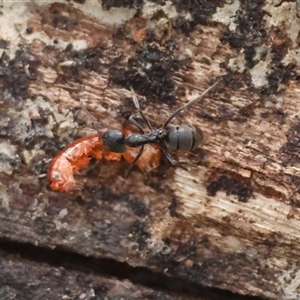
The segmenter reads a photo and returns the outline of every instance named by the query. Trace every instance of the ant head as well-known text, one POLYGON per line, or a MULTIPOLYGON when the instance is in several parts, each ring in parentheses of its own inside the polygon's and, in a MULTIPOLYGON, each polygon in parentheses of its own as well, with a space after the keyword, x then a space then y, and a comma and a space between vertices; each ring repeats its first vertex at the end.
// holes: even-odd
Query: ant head
POLYGON ((126 151, 125 138, 124 134, 120 131, 116 130, 109 130, 107 131, 106 131, 102 134, 103 144, 106 149, 112 152, 121 153, 127 152, 126 151))

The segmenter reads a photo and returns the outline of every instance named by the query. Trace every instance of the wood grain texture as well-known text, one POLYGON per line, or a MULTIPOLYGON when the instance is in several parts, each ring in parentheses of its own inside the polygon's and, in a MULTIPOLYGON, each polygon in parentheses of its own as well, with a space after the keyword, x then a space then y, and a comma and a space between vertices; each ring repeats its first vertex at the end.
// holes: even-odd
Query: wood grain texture
MULTIPOLYGON (((4 247, 2 242, 0 256, 1 256, 0 295, 2 299, 82 299, 86 300, 91 299, 105 299, 109 300, 118 299, 168 299, 193 300, 198 299, 202 300, 215 299, 222 299, 212 289, 210 293, 204 292, 196 297, 185 294, 163 291, 158 288, 155 289, 133 283, 128 280, 121 280, 104 273, 104 264, 96 263, 90 259, 57 251, 46 250, 41 248, 37 249, 28 245, 18 245, 22 250, 22 255, 17 255, 15 245, 6 243, 4 247), (77 264, 80 259, 81 264, 77 264)), ((122 277, 126 268, 121 268, 118 272, 120 277, 122 277)), ((135 275, 142 277, 142 272, 135 275)))
POLYGON ((7 27, 1 27, 0 124, 1 147, 0 174, 2 205, 0 211, 0 235, 9 239, 53 248, 60 247, 87 256, 113 259, 203 284, 247 295, 256 295, 272 299, 298 299, 300 294, 298 253, 300 249, 299 184, 300 180, 298 99, 299 85, 298 35, 300 20, 297 15, 295 2, 256 1, 252 2, 224 1, 167 1, 162 4, 130 2, 124 7, 115 7, 114 1, 94 2, 87 1, 82 4, 72 2, 68 5, 58 3, 13 5, 5 4, 2 17, 7 27), (224 78, 214 92, 179 116, 175 121, 197 125, 204 131, 205 141, 200 148, 187 154, 173 153, 176 158, 188 162, 188 170, 171 167, 165 159, 157 171, 143 174, 135 168, 125 182, 124 175, 129 166, 124 162, 94 162, 76 176, 78 190, 66 195, 50 191, 44 174, 50 161, 62 147, 77 138, 94 132, 89 118, 80 110, 79 99, 83 100, 102 128, 119 129, 134 110, 130 88, 134 89, 146 114, 159 127, 171 112, 199 94, 220 76, 224 78), (20 16, 20 23, 12 20, 13 14, 20 16))

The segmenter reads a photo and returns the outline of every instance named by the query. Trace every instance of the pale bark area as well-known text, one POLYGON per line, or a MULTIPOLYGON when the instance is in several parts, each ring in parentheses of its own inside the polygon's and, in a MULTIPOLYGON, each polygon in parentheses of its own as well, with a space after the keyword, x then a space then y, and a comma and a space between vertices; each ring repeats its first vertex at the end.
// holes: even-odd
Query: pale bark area
POLYGON ((298 34, 300 27, 300 20, 296 15, 296 2, 284 2, 276 6, 266 1, 256 12, 251 5, 240 5, 239 1, 223 4, 209 17, 206 25, 198 25, 188 32, 182 31, 175 26, 178 19, 185 15, 187 20, 192 17, 184 11, 178 12, 170 2, 160 7, 149 1, 135 18, 136 9, 118 8, 102 11, 99 3, 87 1, 83 4, 7 4, 3 7, 1 38, 10 44, 2 48, 1 107, 1 182, 2 200, 0 233, 2 237, 49 247, 64 247, 73 252, 98 258, 112 258, 136 266, 142 266, 195 282, 244 294, 261 296, 273 299, 298 299, 300 295, 300 283, 298 255, 300 249, 299 184, 300 165, 298 152, 299 138, 298 102, 299 84, 298 34), (92 164, 77 175, 78 190, 67 196, 50 190, 44 174, 49 162, 61 147, 77 138, 93 131, 90 120, 80 109, 79 99, 84 100, 89 111, 98 119, 101 127, 120 129, 125 119, 134 111, 130 86, 134 88, 146 113, 156 126, 161 125, 171 111, 198 95, 221 75, 225 75, 224 80, 204 101, 196 104, 174 121, 198 125, 204 132, 205 140, 199 149, 185 155, 180 153, 177 158, 188 162, 188 170, 171 167, 165 159, 158 170, 149 174, 134 169, 125 183, 123 177, 128 165, 124 162, 103 162, 92 164), (232 34, 239 31, 241 45, 235 47, 224 41, 225 32, 232 34), (136 31, 145 28, 149 37, 135 42, 136 31), (242 30, 238 19, 250 13, 254 13, 242 30), (162 73, 150 68, 162 64, 164 68, 162 73), (32 33, 26 33, 26 28, 32 28, 32 33), (66 48, 69 43, 73 44, 73 49, 66 48))

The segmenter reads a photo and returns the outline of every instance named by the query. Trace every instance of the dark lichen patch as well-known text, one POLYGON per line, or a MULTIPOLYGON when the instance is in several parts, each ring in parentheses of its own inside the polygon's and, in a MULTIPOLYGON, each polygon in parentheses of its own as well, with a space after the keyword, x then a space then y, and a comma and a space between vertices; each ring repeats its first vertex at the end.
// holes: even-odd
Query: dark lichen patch
MULTIPOLYGON (((47 217, 38 217, 34 220, 33 224, 34 226, 33 230, 38 234, 47 236, 51 233, 54 232, 56 227, 54 223, 50 222, 49 221, 47 217)), ((50 235, 49 238, 50 240, 50 235)))
POLYGON ((278 26, 272 26, 269 31, 269 36, 272 43, 272 51, 275 52, 280 52, 283 57, 287 54, 289 48, 292 48, 293 44, 287 33, 287 31, 285 23, 282 23, 278 26))
POLYGON ((189 32, 193 30, 198 24, 203 25, 208 25, 211 21, 211 16, 216 12, 217 8, 222 5, 226 1, 215 1, 217 0, 209 1, 205 0, 203 1, 199 1, 195 0, 189 1, 181 0, 183 1, 176 1, 175 4, 176 9, 180 17, 176 20, 175 27, 180 29, 185 32, 189 32), (189 15, 192 17, 188 18, 185 16, 189 15))
POLYGON ((57 58, 57 62, 58 64, 62 63, 66 61, 72 61, 72 64, 68 66, 61 66, 62 73, 61 71, 60 76, 57 81, 64 81, 69 79, 75 80, 81 82, 86 76, 83 71, 101 73, 110 66, 104 63, 102 59, 104 59, 105 55, 104 53, 105 49, 105 45, 99 45, 94 48, 88 48, 80 51, 73 49, 72 44, 69 44, 64 51, 59 54, 57 58))
POLYGON ((224 104, 220 104, 219 106, 218 104, 218 116, 222 119, 226 120, 230 120, 234 117, 235 113, 234 109, 233 109, 229 106, 224 104))
POLYGON ((222 84, 223 90, 220 91, 223 93, 229 93, 226 91, 230 90, 230 94, 228 94, 229 97, 232 92, 232 90, 240 90, 244 88, 247 88, 244 83, 246 82, 246 83, 251 81, 251 78, 246 74, 241 74, 233 71, 225 65, 222 64, 222 68, 223 66, 226 70, 227 75, 222 76, 223 86, 222 84))
POLYGON ((254 58, 256 54, 255 47, 267 42, 268 37, 267 32, 265 26, 265 22, 264 18, 266 13, 263 9, 266 1, 260 0, 256 1, 242 1, 239 9, 236 14, 235 23, 238 25, 234 31, 225 31, 220 41, 229 43, 231 47, 239 50, 243 49, 245 54, 246 63, 246 67, 251 68, 255 65, 254 58))
POLYGON ((253 188, 250 183, 249 179, 243 177, 236 173, 218 170, 213 170, 210 174, 206 181, 206 186, 208 195, 212 196, 216 196, 218 191, 225 191, 227 195, 236 195, 239 201, 243 202, 247 202, 248 199, 252 196, 253 192, 253 188))
POLYGON ((283 162, 284 166, 290 166, 290 165, 294 166, 298 166, 300 163, 300 155, 299 151, 300 143, 300 125, 299 121, 295 120, 297 121, 291 126, 286 135, 287 141, 285 145, 280 149, 281 155, 282 153, 283 162))
MULTIPOLYGON (((55 55, 56 63, 59 67, 59 75, 56 81, 57 84, 70 85, 75 84, 74 81, 80 83, 89 77, 89 72, 97 72, 100 76, 109 72, 108 87, 114 84, 118 84, 127 89, 131 87, 139 94, 146 96, 150 100, 157 99, 174 102, 175 100, 175 86, 172 79, 173 73, 186 65, 190 62, 177 59, 173 52, 177 42, 171 43, 170 39, 157 43, 150 43, 151 33, 147 40, 137 44, 132 41, 132 32, 129 32, 131 27, 129 25, 115 30, 109 30, 108 26, 101 30, 105 30, 104 38, 100 40, 98 45, 94 41, 95 47, 80 51, 73 50, 72 46, 68 46, 63 53, 58 53, 55 55), (63 62, 72 62, 72 65, 63 66, 63 62), (162 43, 166 46, 158 45, 162 43), (111 38, 113 39, 110 43, 111 38)), ((61 14, 66 15, 71 14, 70 8, 61 7, 61 5, 51 5, 49 10, 51 14, 61 14), (66 13, 61 13, 66 10, 66 13)), ((45 22, 49 23, 51 18, 47 15, 44 15, 45 22)), ((96 40, 98 41, 99 33, 98 29, 96 40)), ((50 50, 53 56, 55 49, 50 50)), ((78 13, 75 10, 74 14, 78 13)))
POLYGON ((93 215, 95 216, 90 217, 95 221, 91 223, 93 224, 92 231, 92 238, 95 239, 97 245, 103 243, 105 244, 112 240, 115 236, 115 232, 116 228, 113 224, 109 222, 105 222, 105 220, 98 215, 99 216, 93 215), (98 216, 98 221, 97 219, 98 216))
POLYGON ((87 203, 86 202, 84 198, 80 195, 75 195, 77 196, 73 197, 72 201, 74 202, 72 203, 75 203, 79 206, 83 207, 86 206, 87 203))
POLYGON ((242 117, 249 118, 254 115, 254 109, 256 108, 256 104, 254 103, 250 103, 252 104, 246 105, 239 110, 239 112, 242 117))
POLYGON ((33 56, 28 49, 23 49, 16 52, 13 60, 10 60, 8 56, 4 52, 0 60, 0 93, 2 94, 6 89, 13 96, 8 100, 12 102, 18 102, 28 96, 28 88, 31 81, 37 78, 37 69, 40 63, 38 59, 33 56))
POLYGON ((33 173, 37 175, 46 174, 48 170, 48 164, 47 164, 45 159, 45 155, 37 154, 39 155, 35 155, 30 161, 28 165, 28 170, 32 171, 33 173))
MULTIPOLYGON (((22 122, 24 120, 19 121, 16 117, 9 114, 4 110, 0 111, 0 137, 8 138, 9 137, 11 141, 21 143, 25 145, 28 141, 32 141, 33 137, 31 129, 28 121, 22 122)), ((12 98, 11 103, 14 103, 12 98)))
POLYGON ((147 185, 153 189, 158 193, 162 193, 161 194, 165 192, 165 190, 163 186, 162 186, 160 181, 149 181, 148 178, 142 182, 146 185, 147 185))
POLYGON ((9 46, 9 42, 3 39, 0 39, 0 49, 8 49, 9 46))
POLYGON ((112 191, 108 186, 104 185, 103 185, 99 188, 89 187, 85 187, 86 194, 90 194, 92 195, 87 198, 92 199, 99 201, 98 200, 111 204, 115 205, 114 204, 122 202, 127 207, 137 216, 143 218, 148 215, 149 211, 145 203, 144 203, 140 200, 136 198, 131 198, 128 193, 118 193, 118 194, 112 191))
MULTIPOLYGON (((264 119, 269 122, 275 122, 281 125, 287 124, 286 123, 286 118, 288 115, 288 113, 281 108, 277 108, 276 107, 272 108, 269 108, 264 111, 264 108, 261 109, 260 116, 263 120, 264 119)), ((269 99, 271 98, 269 97, 268 97, 269 99)))
POLYGON ((123 201, 127 202, 129 199, 129 198, 128 194, 117 194, 110 189, 109 187, 105 186, 101 186, 97 191, 93 190, 93 198, 101 200, 105 202, 113 203, 121 201, 123 201))
POLYGON ((19 169, 20 167, 21 162, 19 157, 17 155, 14 157, 8 156, 8 155, 4 153, 0 153, 0 165, 8 165, 12 167, 14 169, 19 169))
MULTIPOLYGON (((129 121, 128 120, 131 115, 136 111, 136 109, 132 100, 132 98, 127 97, 123 97, 122 102, 122 104, 116 107, 116 109, 121 117, 124 118, 125 121, 123 123, 123 128, 129 129, 133 132, 139 132, 139 130, 129 121)), ((139 98, 140 105, 142 105, 141 102, 142 102, 139 98)), ((141 120, 137 118, 139 122, 144 120, 141 120)))
POLYGON ((66 6, 62 4, 54 3, 48 9, 43 12, 42 17, 42 24, 47 24, 64 31, 71 31, 78 26, 79 22, 79 17, 76 10, 70 7, 66 6))
MULTIPOLYGON (((160 164, 156 169, 151 172, 144 173, 143 184, 147 186, 151 187, 151 189, 155 190, 157 194, 162 194, 160 195, 167 194, 173 194, 173 193, 170 188, 164 185, 163 183, 166 178, 170 178, 174 175, 174 170, 172 166, 165 156, 163 154, 160 164)), ((178 158, 172 153, 172 157, 176 159, 178 158)))
MULTIPOLYGON (((227 30, 221 39, 222 42, 228 42, 230 46, 240 51, 242 48, 245 55, 246 62, 245 66, 250 69, 254 67, 257 63, 256 55, 257 55, 256 47, 268 44, 271 51, 271 57, 270 70, 267 75, 268 82, 268 86, 264 86, 261 90, 262 95, 278 94, 278 88, 281 83, 286 84, 291 78, 296 78, 297 75, 294 64, 285 65, 281 62, 292 47, 292 42, 290 39, 286 29, 285 23, 282 23, 278 26, 272 26, 269 30, 265 23, 264 17, 266 13, 263 9, 264 1, 260 0, 259 1, 249 2, 251 1, 242 2, 240 8, 237 12, 237 16, 235 22, 237 25, 236 29, 232 31, 227 30)), ((260 61, 265 61, 267 56, 267 51, 260 54, 260 61)))
POLYGON ((34 117, 30 119, 31 121, 31 128, 36 136, 43 136, 45 133, 45 127, 48 123, 48 118, 47 116, 44 116, 40 117, 34 117))
POLYGON ((111 82, 112 82, 128 89, 131 87, 139 94, 146 96, 148 100, 158 99, 162 101, 170 101, 173 103, 175 99, 174 95, 175 91, 174 92, 175 87, 171 77, 174 71, 179 69, 181 67, 181 63, 175 58, 174 53, 163 47, 161 47, 157 44, 153 43, 144 47, 138 46, 134 54, 129 59, 126 57, 119 57, 111 67, 110 70, 111 82))
POLYGON ((109 9, 113 7, 117 7, 136 8, 140 9, 143 5, 143 0, 103 0, 101 1, 102 5, 102 8, 105 9, 109 9))
POLYGON ((67 143, 62 141, 58 139, 54 140, 44 139, 33 139, 30 141, 26 142, 26 144, 25 149, 30 151, 31 150, 35 148, 37 148, 43 150, 51 157, 53 157, 61 150, 66 146, 67 146, 67 143))
POLYGON ((131 241, 133 242, 137 242, 138 244, 138 250, 141 251, 146 247, 147 243, 146 241, 150 236, 149 232, 146 229, 145 225, 139 221, 137 219, 130 224, 126 230, 131 236, 131 241))
POLYGON ((127 207, 131 209, 134 213, 136 215, 139 217, 143 217, 142 218, 148 215, 149 214, 149 210, 144 203, 136 198, 132 198, 134 199, 129 199, 127 202, 127 207))
MULTIPOLYGON (((292 79, 296 78, 298 75, 296 69, 296 65, 292 64, 284 65, 281 61, 281 54, 279 60, 275 59, 276 60, 272 61, 272 65, 270 74, 268 74, 267 78, 269 83, 267 87, 263 87, 261 91, 262 95, 269 95, 278 94, 278 88, 280 84, 285 84, 285 85, 292 79)), ((277 56, 278 55, 274 55, 273 57, 277 56)))
POLYGON ((280 83, 285 85, 292 79, 297 77, 296 65, 292 63, 285 65, 282 61, 286 56, 288 52, 292 47, 292 42, 289 37, 284 24, 276 27, 272 26, 269 32, 271 42, 272 40, 271 49, 271 70, 267 77, 269 85, 262 90, 262 93, 267 95, 278 94, 278 89, 280 83))
POLYGON ((194 261, 196 261, 195 260, 197 256, 197 246, 194 241, 189 241, 189 242, 182 244, 179 245, 175 253, 173 254, 179 257, 183 257, 186 259, 190 259, 194 261))
POLYGON ((107 297, 108 297, 109 288, 103 284, 102 285, 98 284, 93 290, 94 290, 95 297, 97 300, 97 298, 101 299, 101 296, 102 298, 104 294, 106 298, 107 297))

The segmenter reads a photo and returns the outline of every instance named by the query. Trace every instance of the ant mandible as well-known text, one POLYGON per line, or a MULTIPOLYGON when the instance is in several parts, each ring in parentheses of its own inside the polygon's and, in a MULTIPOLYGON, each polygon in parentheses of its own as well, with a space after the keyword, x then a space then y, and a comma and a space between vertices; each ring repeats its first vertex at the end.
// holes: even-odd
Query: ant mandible
MULTIPOLYGON (((96 128, 98 133, 102 139, 104 148, 112 152, 118 153, 122 153, 126 152, 126 146, 133 147, 141 147, 133 162, 131 164, 127 173, 127 177, 131 168, 141 156, 144 150, 144 146, 149 143, 153 143, 158 145, 172 165, 180 163, 174 160, 168 150, 168 147, 174 150, 189 151, 194 149, 199 146, 203 140, 203 134, 200 128, 185 124, 174 126, 169 123, 184 109, 190 106, 194 103, 200 100, 219 84, 222 79, 218 79, 213 85, 208 88, 199 96, 180 107, 172 113, 159 129, 154 129, 150 122, 141 109, 137 98, 133 97, 134 104, 143 120, 146 124, 150 131, 149 133, 145 133, 143 127, 135 120, 133 116, 129 116, 129 121, 139 129, 141 133, 132 133, 126 137, 123 132, 118 130, 100 130, 96 128)), ((82 100, 80 100, 81 106, 84 112, 96 122, 97 122, 96 118, 88 112, 82 100)))

